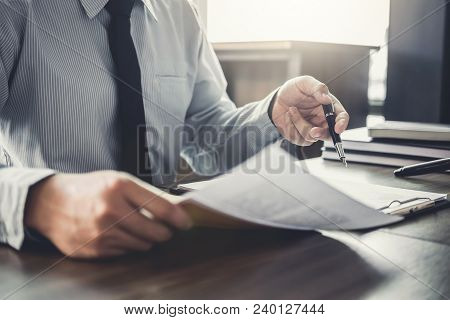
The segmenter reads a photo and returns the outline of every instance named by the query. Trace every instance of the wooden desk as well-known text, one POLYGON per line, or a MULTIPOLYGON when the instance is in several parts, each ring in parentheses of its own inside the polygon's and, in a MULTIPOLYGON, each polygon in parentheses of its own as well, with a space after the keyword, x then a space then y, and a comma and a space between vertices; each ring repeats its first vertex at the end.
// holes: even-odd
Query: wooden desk
MULTIPOLYGON (((297 232, 277 230, 234 231, 212 230, 195 230, 176 236, 174 240, 147 254, 129 256, 105 262, 85 262, 66 260, 27 284, 9 298, 16 299, 290 299, 442 299, 450 297, 450 208, 439 212, 421 216, 394 226, 362 233, 333 232, 325 236, 315 232, 297 232)), ((450 193, 450 175, 434 175, 400 180, 393 177, 390 169, 352 164, 347 171, 340 164, 316 159, 307 162, 311 171, 324 170, 336 176, 344 175, 349 179, 406 188, 450 193)), ((53 251, 28 251, 19 253, 6 247, 0 247, 0 293, 2 297, 19 287, 60 259, 60 255, 53 251)))

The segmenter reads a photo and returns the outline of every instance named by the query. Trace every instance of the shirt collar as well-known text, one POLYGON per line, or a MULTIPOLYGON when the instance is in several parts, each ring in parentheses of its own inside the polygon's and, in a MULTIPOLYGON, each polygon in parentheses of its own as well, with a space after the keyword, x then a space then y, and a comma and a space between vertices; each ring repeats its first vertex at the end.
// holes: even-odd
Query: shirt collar
MULTIPOLYGON (((87 14, 91 19, 97 16, 101 10, 105 7, 109 0, 80 0, 81 3, 83 7, 87 14)), ((152 0, 139 0, 143 2, 148 10, 152 15, 157 22, 157 19, 154 7, 152 3, 152 0)))

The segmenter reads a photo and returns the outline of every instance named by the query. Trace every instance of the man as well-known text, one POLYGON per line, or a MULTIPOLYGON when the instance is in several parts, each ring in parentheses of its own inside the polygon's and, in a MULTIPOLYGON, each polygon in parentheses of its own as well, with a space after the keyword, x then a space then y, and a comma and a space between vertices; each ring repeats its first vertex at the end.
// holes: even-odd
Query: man
MULTIPOLYGON (((327 87, 311 77, 294 78, 263 100, 238 109, 227 97, 223 74, 189 3, 184 0, 0 0, 0 156, 0 240, 19 250, 25 238, 36 233, 48 239, 64 253, 74 257, 94 258, 118 255, 131 251, 143 251, 170 238, 174 229, 189 229, 193 223, 183 210, 160 197, 156 187, 174 183, 180 154, 198 173, 216 174, 229 168, 239 161, 235 155, 244 152, 249 156, 276 140, 280 134, 298 145, 308 145, 328 137, 321 104, 331 103, 327 87)), ((336 128, 338 134, 346 129, 349 117, 340 103, 335 100, 338 113, 336 128)))

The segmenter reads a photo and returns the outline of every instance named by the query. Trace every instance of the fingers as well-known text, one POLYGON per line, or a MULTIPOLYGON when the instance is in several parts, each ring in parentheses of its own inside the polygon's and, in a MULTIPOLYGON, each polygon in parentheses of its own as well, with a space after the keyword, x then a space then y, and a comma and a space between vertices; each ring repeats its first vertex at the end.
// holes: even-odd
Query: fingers
MULTIPOLYGON (((345 112, 341 112, 336 118, 336 122, 335 127, 334 129, 337 134, 341 134, 342 133, 347 129, 349 121, 349 115, 345 112)), ((310 135, 315 139, 324 141, 329 139, 330 137, 329 130, 327 126, 325 127, 313 127, 310 132, 310 135)))
POLYGON ((349 123, 350 117, 341 103, 337 98, 332 95, 331 95, 333 99, 336 113, 336 117, 335 132, 339 134, 343 133, 347 128, 349 123))
POLYGON ((335 127, 335 131, 337 134, 341 134, 342 133, 346 130, 348 126, 349 120, 348 114, 345 113, 346 115, 347 116, 343 115, 336 123, 335 127))
POLYGON ((83 254, 79 254, 72 256, 72 258, 93 259, 103 259, 117 257, 121 256, 126 254, 128 252, 126 250, 115 248, 111 248, 113 249, 107 249, 103 250, 100 252, 94 251, 89 253, 83 254))
POLYGON ((289 110, 289 115, 293 125, 299 136, 294 143, 303 146, 308 146, 318 141, 316 138, 311 135, 311 131, 312 127, 310 123, 304 119, 296 107, 291 107, 289 110))
POLYGON ((313 128, 312 128, 310 132, 311 136, 318 140, 324 140, 322 141, 329 139, 329 137, 330 137, 328 128, 315 127, 313 128))
POLYGON ((111 244, 115 249, 129 251, 149 251, 155 244, 151 241, 146 241, 132 235, 126 232, 119 229, 115 229, 114 232, 114 243, 111 244))
MULTIPOLYGON (((297 108, 291 107, 288 111, 289 117, 296 132, 298 132, 299 137, 292 133, 285 137, 292 142, 301 146, 308 146, 320 140, 324 141, 330 138, 329 130, 325 121, 322 121, 322 117, 315 116, 307 121, 297 108)), ((336 99, 334 103, 335 104, 336 116, 335 132, 339 134, 343 133, 347 129, 349 122, 349 115, 345 110, 341 103, 336 99)), ((323 113, 322 106, 316 108, 320 108, 319 112, 323 113)))
POLYGON ((296 128, 293 123, 293 121, 289 113, 290 112, 288 112, 284 114, 284 116, 285 124, 283 132, 284 137, 288 139, 291 143, 301 146, 305 143, 305 141, 296 128))
POLYGON ((142 208, 148 211, 157 219, 165 222, 179 229, 188 229, 192 227, 192 221, 185 211, 180 207, 171 203, 165 199, 155 194, 146 188, 130 180, 124 187, 124 194, 128 201, 135 207, 142 208))
POLYGON ((135 208, 127 203, 125 199, 116 196, 115 201, 111 201, 99 218, 96 231, 86 251, 87 257, 109 257, 119 255, 132 251, 148 251, 157 243, 166 241, 170 239, 172 234, 168 227, 158 222, 145 217, 135 208))
MULTIPOLYGON (((146 242, 163 242, 168 240, 172 237, 172 233, 167 226, 159 222, 146 217, 140 212, 130 206, 126 210, 122 210, 128 215, 124 219, 120 220, 120 228, 127 232, 129 234, 142 240, 146 242)), ((121 206, 124 208, 126 206, 121 206)))

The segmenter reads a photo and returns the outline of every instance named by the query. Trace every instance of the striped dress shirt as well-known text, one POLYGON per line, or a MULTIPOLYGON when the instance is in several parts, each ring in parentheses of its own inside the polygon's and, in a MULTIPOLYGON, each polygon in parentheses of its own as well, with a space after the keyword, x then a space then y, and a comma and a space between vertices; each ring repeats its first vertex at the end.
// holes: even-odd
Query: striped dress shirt
MULTIPOLYGON (((109 0, 0 0, 0 168, 0 241, 19 249, 24 240, 23 214, 29 187, 56 172, 82 173, 100 170, 118 170, 119 151, 117 117, 117 94, 113 62, 109 48, 107 29, 111 17, 104 8, 109 0)), ((274 94, 238 109, 226 95, 226 82, 217 59, 200 26, 194 9, 187 0, 137 0, 134 6, 131 18, 131 31, 141 69, 148 151, 155 185, 159 186, 170 185, 174 180, 181 155, 196 172, 208 175, 220 173, 256 152, 280 136, 266 112, 274 94)))

